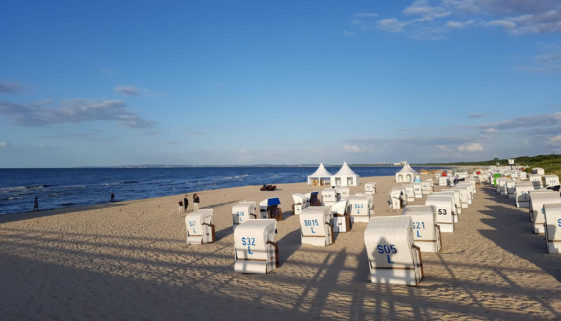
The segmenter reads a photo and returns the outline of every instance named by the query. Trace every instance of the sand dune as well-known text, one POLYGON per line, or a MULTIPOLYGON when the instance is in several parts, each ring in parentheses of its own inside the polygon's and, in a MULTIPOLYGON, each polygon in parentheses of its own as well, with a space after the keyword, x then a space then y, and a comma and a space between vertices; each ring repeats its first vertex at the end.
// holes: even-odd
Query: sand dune
MULTIPOLYGON (((185 245, 184 213, 178 213, 177 202, 181 195, 73 209, 27 213, 0 217, 0 288, 1 293, 0 310, 4 320, 90 320, 113 319, 131 320, 186 319, 214 320, 229 319, 235 320, 338 319, 343 320, 382 319, 414 319, 419 320, 450 319, 551 320, 561 318, 561 255, 547 254, 544 235, 534 235, 525 209, 518 209, 507 199, 497 195, 491 187, 482 185, 469 209, 463 209, 456 232, 443 234, 442 253, 423 253, 425 279, 416 287, 371 284, 368 279, 368 264, 363 241, 364 222, 355 224, 351 232, 338 235, 333 245, 321 248, 300 244, 299 220, 291 213, 292 193, 315 190, 303 183, 279 185, 276 192, 260 192, 258 185, 201 192, 201 208, 213 208, 217 234, 217 243, 194 246, 185 245), (270 196, 280 197, 285 218, 278 226, 281 266, 269 275, 246 275, 233 272, 234 257, 231 212, 232 205, 241 200, 259 201, 270 196)), ((362 182, 377 181, 378 192, 375 196, 376 215, 398 215, 402 210, 390 210, 386 204, 387 194, 394 184, 393 177, 362 178, 362 182)), ((352 193, 364 191, 361 187, 351 188, 352 193)), ((423 199, 413 204, 425 204, 423 199)))

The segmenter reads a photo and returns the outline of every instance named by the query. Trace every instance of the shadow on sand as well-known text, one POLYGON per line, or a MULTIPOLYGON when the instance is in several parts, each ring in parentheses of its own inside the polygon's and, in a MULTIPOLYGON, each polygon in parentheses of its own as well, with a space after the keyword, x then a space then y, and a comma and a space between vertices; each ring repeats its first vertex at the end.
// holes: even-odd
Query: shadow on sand
MULTIPOLYGON (((492 241, 505 250, 513 254, 531 262, 556 279, 561 282, 561 266, 557 257, 547 253, 547 245, 545 239, 544 234, 533 234, 532 224, 529 220, 528 209, 522 208, 516 208, 512 206, 513 201, 502 196, 495 194, 495 198, 491 198, 497 202, 509 200, 508 206, 489 206, 481 212, 492 218, 483 218, 482 222, 494 228, 493 230, 479 230, 481 234, 492 241)), ((494 190, 490 188, 482 190, 492 197, 494 190)))

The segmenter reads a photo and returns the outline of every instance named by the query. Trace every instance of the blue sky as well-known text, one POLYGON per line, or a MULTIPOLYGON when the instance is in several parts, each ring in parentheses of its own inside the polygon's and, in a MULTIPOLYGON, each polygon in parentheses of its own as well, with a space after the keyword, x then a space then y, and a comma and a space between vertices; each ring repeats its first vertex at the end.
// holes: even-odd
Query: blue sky
POLYGON ((561 152, 561 3, 556 0, 460 0, 408 1, 372 0, 366 1, 168 1, 161 3, 146 1, 47 2, 15 1, 3 4, 0 13, 0 131, 0 167, 46 167, 103 166, 133 164, 171 164, 208 165, 273 163, 277 164, 361 162, 368 163, 407 160, 414 162, 472 160, 561 152))

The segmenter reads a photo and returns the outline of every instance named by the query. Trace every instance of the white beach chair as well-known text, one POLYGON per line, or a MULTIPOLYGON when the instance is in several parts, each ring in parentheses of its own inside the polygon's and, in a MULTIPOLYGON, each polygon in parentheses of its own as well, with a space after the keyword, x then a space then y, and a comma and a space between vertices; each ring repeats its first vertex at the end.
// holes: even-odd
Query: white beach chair
POLYGON ((436 223, 436 209, 434 206, 420 205, 410 205, 405 207, 402 215, 411 217, 412 221, 412 225, 414 242, 423 252, 439 252, 441 248, 441 234, 439 226, 436 223))
POLYGON ((539 192, 533 191, 530 194, 530 220, 533 225, 533 234, 540 234, 545 232, 544 223, 545 225, 544 208, 544 204, 561 204, 561 198, 559 192, 551 191, 543 191, 539 192))
POLYGON ((444 189, 439 192, 436 192, 431 195, 452 195, 453 197, 453 206, 452 210, 454 215, 454 219, 456 223, 459 221, 459 213, 460 215, 462 209, 461 206, 460 195, 459 191, 450 189, 444 189))
POLYGON ((496 183, 495 187, 497 194, 500 194, 501 192, 501 185, 504 185, 504 183, 503 181, 505 181, 508 179, 505 177, 500 177, 496 178, 496 183), (503 183, 501 183, 502 181, 503 183))
POLYGON ((371 282, 378 283, 416 285, 422 280, 424 276, 421 253, 420 249, 414 243, 413 238, 411 218, 408 216, 387 216, 385 217, 376 217, 371 219, 364 233, 365 245, 368 257, 371 282))
POLYGON ((232 207, 232 211, 233 225, 235 227, 239 224, 243 223, 248 220, 257 218, 256 209, 256 202, 250 202, 244 201, 236 204, 232 207))
POLYGON ((553 186, 560 185, 559 178, 557 175, 551 174, 553 175, 544 175, 545 185, 547 187, 553 186))
POLYGON ((507 196, 508 195, 507 188, 507 184, 510 179, 506 178, 502 178, 504 179, 498 180, 499 184, 499 194, 503 196, 507 196))
POLYGON ((461 208, 468 208, 469 204, 470 196, 471 196, 470 189, 469 185, 462 184, 458 184, 458 185, 450 189, 456 191, 456 190, 459 192, 461 208))
POLYGON ((300 215, 301 235, 301 240, 302 244, 308 244, 316 246, 324 246, 332 244, 334 240, 333 226, 331 222, 331 208, 324 206, 318 206, 314 207, 305 208, 300 215))
POLYGON ((325 206, 330 206, 336 202, 340 200, 340 199, 335 189, 331 188, 333 189, 325 189, 321 191, 322 201, 322 205, 325 206))
POLYGON ((415 201, 415 193, 414 188, 412 184, 406 184, 402 186, 402 187, 405 192, 405 194, 407 202, 411 202, 415 201))
POLYGON ((347 187, 336 187, 335 190, 336 192, 339 196, 339 200, 348 198, 350 195, 350 189, 347 187))
POLYGON ((376 194, 376 184, 375 182, 371 182, 369 183, 365 183, 365 192, 366 194, 370 194, 372 195, 376 194))
POLYGON ((432 193, 433 191, 432 180, 430 181, 426 180, 428 181, 424 181, 421 183, 422 193, 424 195, 428 195, 432 193))
POLYGON ((308 207, 309 205, 309 198, 304 194, 298 193, 294 193, 292 196, 294 201, 293 208, 293 214, 297 215, 301 214, 302 210, 308 207))
POLYGON ((368 223, 370 219, 371 215, 371 199, 366 196, 360 196, 352 195, 347 200, 347 212, 350 216, 351 223, 358 222, 368 223))
POLYGON ((543 188, 542 179, 542 175, 536 174, 530 174, 529 176, 528 174, 529 181, 533 183, 535 189, 539 189, 543 188))
POLYGON ((254 219, 239 225, 234 231, 234 240, 235 258, 234 271, 244 273, 257 273, 264 274, 269 273, 279 266, 279 250, 278 245, 275 241, 276 226, 277 222, 275 219, 254 219))
POLYGON ((515 186, 515 200, 517 208, 529 208, 530 196, 530 192, 535 190, 534 189, 534 185, 530 182, 526 181, 516 181, 515 186))
POLYGON ((455 187, 467 187, 468 189, 468 205, 472 205, 472 201, 475 195, 475 189, 471 183, 469 182, 461 182, 455 187))
POLYGON ((187 236, 186 240, 187 244, 196 244, 211 243, 215 241, 215 226, 212 222, 213 210, 211 209, 200 209, 196 211, 189 213, 185 218, 187 236))
POLYGON ((547 243, 548 253, 561 253, 561 204, 544 204, 545 228, 545 237, 547 243))
POLYGON ((423 197, 422 188, 422 183, 415 183, 415 182, 411 184, 413 186, 414 196, 415 199, 420 199, 423 197))
POLYGON ((542 168, 532 168, 532 172, 533 174, 544 175, 545 173, 544 169, 542 168))
POLYGON ((356 193, 355 196, 361 196, 366 197, 369 201, 369 206, 371 215, 374 215, 374 195, 363 193, 356 193))
POLYGON ((331 211, 333 218, 332 217, 333 223, 333 228, 334 232, 343 233, 350 231, 351 228, 350 213, 347 213, 347 204, 348 200, 345 199, 335 203, 331 207, 331 211))
POLYGON ((510 180, 506 181, 506 190, 508 198, 513 199, 515 199, 516 195, 516 189, 515 191, 516 182, 518 181, 513 180, 510 180))
POLYGON ((454 232, 454 225, 455 223, 453 211, 454 201, 454 197, 451 195, 440 195, 430 194, 427 198, 425 205, 430 206, 434 206, 436 211, 436 223, 439 227, 441 232, 454 232))
POLYGON ((405 192, 402 187, 393 187, 390 192, 389 195, 389 202, 390 208, 395 209, 399 209, 406 205, 407 203, 406 199, 405 192))

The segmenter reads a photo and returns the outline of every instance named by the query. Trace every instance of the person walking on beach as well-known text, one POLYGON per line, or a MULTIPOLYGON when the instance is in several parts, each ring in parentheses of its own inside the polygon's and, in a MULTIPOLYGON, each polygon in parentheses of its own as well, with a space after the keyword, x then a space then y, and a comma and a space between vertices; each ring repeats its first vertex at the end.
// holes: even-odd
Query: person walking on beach
POLYGON ((111 202, 114 202, 115 201, 115 197, 114 192, 112 192, 110 198, 111 202))
POLYGON ((184 211, 186 212, 188 208, 188 194, 185 194, 184 198, 183 199, 184 211))
POLYGON ((39 209, 38 197, 35 197, 34 200, 34 204, 33 211, 38 211, 39 209))
POLYGON ((179 205, 179 213, 181 214, 184 210, 183 205, 183 201, 180 200, 178 203, 179 205))
POLYGON ((199 205, 200 199, 198 194, 196 193, 194 194, 193 195, 194 209, 195 211, 199 210, 199 205))

